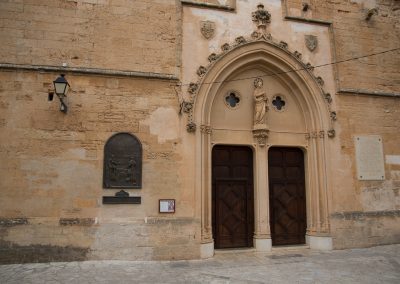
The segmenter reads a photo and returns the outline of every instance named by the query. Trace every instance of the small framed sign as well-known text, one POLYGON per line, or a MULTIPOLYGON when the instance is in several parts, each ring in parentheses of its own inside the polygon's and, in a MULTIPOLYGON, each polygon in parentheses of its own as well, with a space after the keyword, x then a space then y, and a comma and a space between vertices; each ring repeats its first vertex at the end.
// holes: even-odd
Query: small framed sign
POLYGON ((175 213, 175 199, 160 199, 159 202, 159 213, 175 213))

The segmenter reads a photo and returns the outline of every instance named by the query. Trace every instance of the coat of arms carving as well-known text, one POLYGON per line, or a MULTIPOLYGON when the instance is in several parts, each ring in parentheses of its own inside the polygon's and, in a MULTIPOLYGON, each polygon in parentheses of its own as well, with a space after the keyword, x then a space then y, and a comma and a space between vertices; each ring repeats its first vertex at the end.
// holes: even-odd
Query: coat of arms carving
POLYGON ((213 37, 215 32, 216 26, 214 22, 210 21, 201 21, 200 25, 200 29, 203 36, 207 39, 209 39, 213 37))
POLYGON ((317 36, 311 35, 305 35, 305 42, 306 46, 311 52, 315 50, 316 49, 318 45, 318 41, 317 36))

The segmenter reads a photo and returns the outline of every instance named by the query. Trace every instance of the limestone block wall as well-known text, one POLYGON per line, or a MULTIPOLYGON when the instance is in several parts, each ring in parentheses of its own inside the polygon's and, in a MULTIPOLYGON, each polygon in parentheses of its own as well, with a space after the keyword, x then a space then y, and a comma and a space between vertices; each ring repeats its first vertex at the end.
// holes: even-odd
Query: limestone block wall
POLYGON ((99 68, 126 70, 139 70, 145 72, 176 73, 179 58, 177 48, 179 41, 179 15, 175 0, 165 0, 161 1, 145 0, 129 1, 93 0, 15 1, 0 1, 0 36, 2 44, 0 52, 0 63, 7 63, 61 66, 63 62, 72 67, 99 68))
POLYGON ((354 57, 372 54, 398 48, 395 51, 340 63, 336 67, 338 82, 338 91, 356 91, 388 93, 400 93, 399 76, 400 56, 399 46, 400 38, 400 2, 393 0, 344 0, 336 1, 314 0, 305 1, 295 0, 284 0, 287 15, 312 20, 320 20, 332 23, 333 35, 333 42, 336 52, 334 61, 345 61, 354 57), (376 9, 370 19, 366 20, 367 15, 372 9, 376 9), (303 11, 303 3, 309 3, 308 11, 303 11))
POLYGON ((334 99, 337 103, 338 113, 338 141, 332 148, 333 154, 331 162, 331 169, 335 177, 332 182, 331 203, 331 229, 335 248, 357 247, 400 242, 399 210, 400 206, 399 191, 399 162, 396 157, 400 154, 398 143, 400 139, 399 133, 400 59, 399 43, 400 39, 400 7, 398 1, 363 0, 323 1, 303 1, 285 0, 286 15, 313 21, 322 21, 330 24, 332 31, 332 42, 334 49, 334 61, 345 61, 335 65, 336 75, 336 95, 334 99), (378 135, 382 138, 385 163, 385 181, 359 181, 356 172, 355 135, 378 135), (349 59, 371 54, 377 55, 347 61, 349 59), (301 3, 309 3, 309 9, 305 12, 301 3), (365 20, 369 11, 373 12, 371 19, 365 20))
POLYGON ((42 261, 82 259, 181 259, 198 257, 199 229, 193 206, 194 193, 189 189, 184 191, 182 185, 182 144, 179 127, 180 120, 178 99, 174 87, 175 82, 121 77, 65 74, 71 85, 68 104, 68 114, 60 113, 58 100, 47 102, 48 84, 57 77, 58 73, 40 73, 28 71, 1 71, 0 76, 0 187, 1 191, 0 206, 0 262, 42 261), (107 139, 117 132, 128 132, 134 134, 141 141, 143 148, 143 175, 142 189, 127 190, 133 196, 142 196, 142 205, 102 205, 102 196, 113 196, 118 189, 102 189, 103 159, 103 149, 107 139), (158 198, 176 198, 176 213, 172 215, 158 214, 158 198))
POLYGON ((338 114, 338 122, 340 126, 339 144, 335 150, 339 155, 332 159, 333 170, 335 174, 332 190, 331 226, 335 248, 362 247, 380 244, 398 243, 400 239, 400 226, 399 222, 400 212, 400 150, 399 146, 400 136, 400 98, 355 96, 349 95, 337 95, 340 106, 338 114), (382 139, 384 159, 385 179, 381 181, 366 181, 358 180, 357 176, 355 146, 354 135, 379 135, 382 139))

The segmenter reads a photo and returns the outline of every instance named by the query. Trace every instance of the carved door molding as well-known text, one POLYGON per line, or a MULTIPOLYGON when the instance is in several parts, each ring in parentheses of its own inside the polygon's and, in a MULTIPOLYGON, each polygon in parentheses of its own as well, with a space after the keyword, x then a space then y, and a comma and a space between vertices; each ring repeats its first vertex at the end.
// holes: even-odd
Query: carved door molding
MULTIPOLYGON (((275 145, 299 147, 306 148, 305 165, 307 171, 305 181, 305 185, 307 204, 307 236, 330 236, 328 193, 330 185, 330 179, 327 162, 330 152, 328 148, 329 142, 326 135, 305 135, 294 144, 288 144, 287 140, 276 141, 275 145)), ((270 72, 279 72, 279 70, 294 70, 301 69, 302 65, 291 55, 274 44, 263 41, 256 41, 245 45, 239 45, 233 49, 228 51, 215 62, 201 80, 205 82, 223 82, 242 70, 247 70, 252 67, 268 66, 270 72)), ((325 134, 332 125, 329 108, 322 90, 308 70, 302 72, 294 72, 282 78, 289 85, 296 89, 296 96, 299 106, 303 111, 307 132, 325 134)), ((196 190, 201 201, 199 211, 201 215, 202 234, 201 243, 206 244, 213 243, 212 228, 212 152, 214 131, 209 133, 199 131, 194 133, 196 144, 195 160, 196 168, 196 190)), ((268 185, 267 153, 268 148, 274 145, 268 145, 262 148, 255 144, 250 146, 255 148, 254 157, 255 163, 254 172, 257 173, 255 177, 255 239, 270 239, 269 217, 268 200, 268 185)), ((214 101, 221 89, 221 84, 200 84, 196 92, 192 118, 195 124, 206 125, 213 130, 210 113, 214 101)))

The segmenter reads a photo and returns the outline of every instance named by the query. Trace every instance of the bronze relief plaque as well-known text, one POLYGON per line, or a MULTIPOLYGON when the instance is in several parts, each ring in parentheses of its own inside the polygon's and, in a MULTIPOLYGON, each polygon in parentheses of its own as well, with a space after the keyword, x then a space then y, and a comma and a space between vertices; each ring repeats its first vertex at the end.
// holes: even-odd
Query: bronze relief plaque
POLYGON ((105 188, 116 188, 137 189, 141 188, 142 178, 141 179, 142 169, 142 147, 140 141, 134 136, 128 133, 119 133, 112 136, 107 142, 104 149, 103 186, 105 188))

